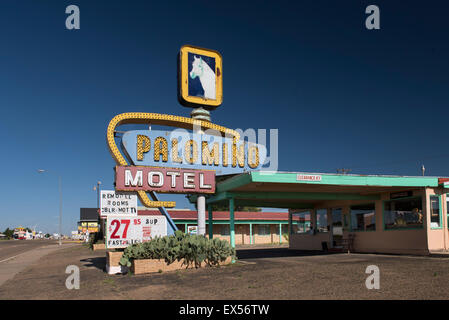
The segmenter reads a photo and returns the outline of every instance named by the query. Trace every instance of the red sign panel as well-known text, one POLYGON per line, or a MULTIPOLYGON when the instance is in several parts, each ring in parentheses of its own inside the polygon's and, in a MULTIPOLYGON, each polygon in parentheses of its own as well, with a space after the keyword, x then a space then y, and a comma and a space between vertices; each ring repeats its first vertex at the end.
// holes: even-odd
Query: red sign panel
POLYGON ((180 169, 174 168, 143 167, 129 166, 117 166, 115 181, 116 185, 115 189, 118 191, 153 191, 165 193, 215 193, 215 171, 209 170, 180 169))

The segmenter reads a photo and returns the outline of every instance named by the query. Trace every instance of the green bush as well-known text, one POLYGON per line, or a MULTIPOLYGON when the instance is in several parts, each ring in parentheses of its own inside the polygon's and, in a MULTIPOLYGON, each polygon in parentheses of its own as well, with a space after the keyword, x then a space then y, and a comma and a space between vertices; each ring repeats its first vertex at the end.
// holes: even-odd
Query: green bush
POLYGON ((100 233, 90 233, 89 236, 88 247, 93 250, 93 245, 96 244, 104 244, 105 242, 100 233))
POLYGON ((227 257, 231 256, 235 259, 235 251, 227 241, 218 239, 209 239, 204 236, 196 235, 189 235, 177 230, 174 235, 162 237, 157 237, 147 242, 132 245, 126 248, 120 261, 121 265, 130 267, 133 259, 163 259, 168 264, 184 259, 183 263, 187 268, 190 266, 200 267, 203 262, 210 266, 217 266, 221 262, 225 261, 227 257))

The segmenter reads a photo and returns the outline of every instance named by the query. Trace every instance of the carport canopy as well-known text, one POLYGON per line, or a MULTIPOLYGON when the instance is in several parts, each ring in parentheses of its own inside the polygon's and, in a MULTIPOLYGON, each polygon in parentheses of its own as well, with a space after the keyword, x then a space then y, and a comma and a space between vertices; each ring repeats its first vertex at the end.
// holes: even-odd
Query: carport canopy
MULTIPOLYGON (((235 245, 233 240, 234 230, 234 206, 249 206, 296 209, 312 209, 323 201, 334 200, 379 200, 382 192, 399 192, 409 190, 413 188, 437 187, 439 183, 439 178, 420 176, 416 177, 408 176, 362 175, 285 172, 252 171, 225 178, 219 181, 217 177, 216 194, 206 197, 206 204, 209 209, 209 214, 211 218, 212 212, 210 204, 229 204, 230 216, 231 246, 235 245)), ((190 202, 196 202, 197 196, 193 195, 189 197, 190 202)))

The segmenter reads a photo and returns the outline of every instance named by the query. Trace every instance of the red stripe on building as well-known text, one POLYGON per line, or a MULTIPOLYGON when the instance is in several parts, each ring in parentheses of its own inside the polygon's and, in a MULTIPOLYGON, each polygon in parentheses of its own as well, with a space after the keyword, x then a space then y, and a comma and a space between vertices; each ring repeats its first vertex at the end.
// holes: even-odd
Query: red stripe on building
MULTIPOLYGON (((236 211, 234 214, 234 220, 277 220, 288 221, 288 212, 244 212, 236 211)), ((198 215, 197 211, 191 210, 167 210, 173 220, 197 220, 198 215)), ((229 212, 225 211, 213 211, 213 220, 229 220, 230 216, 229 212)), ((160 211, 156 209, 146 209, 142 210, 138 210, 138 215, 161 215, 160 211)), ((208 214, 206 211, 206 220, 208 220, 208 214)), ((296 221, 295 217, 292 218, 296 221)))

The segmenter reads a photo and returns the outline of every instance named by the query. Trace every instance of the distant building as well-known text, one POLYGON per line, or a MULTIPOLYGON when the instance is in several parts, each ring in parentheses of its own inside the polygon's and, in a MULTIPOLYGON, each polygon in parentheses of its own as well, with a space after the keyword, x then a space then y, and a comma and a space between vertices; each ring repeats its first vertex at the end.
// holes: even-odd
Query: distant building
POLYGON ((78 222, 78 233, 82 234, 86 234, 87 232, 91 233, 100 231, 99 230, 99 226, 98 221, 99 220, 98 209, 96 208, 80 208, 80 219, 78 222))
POLYGON ((13 236, 16 239, 21 239, 19 240, 26 239, 26 234, 27 232, 25 228, 21 227, 18 227, 14 229, 13 236))
MULTIPOLYGON (((235 211, 235 238, 236 244, 254 244, 277 243, 286 243, 288 240, 288 212, 245 212, 235 211)), ((176 225, 178 229, 186 233, 197 225, 197 211, 188 209, 175 209, 167 211, 176 225)), ((230 240, 229 211, 213 211, 213 237, 230 240)), ((98 227, 98 215, 97 208, 81 208, 80 213, 80 220, 78 223, 78 229, 81 234, 85 234, 88 229, 90 234, 91 230, 98 230, 86 227, 91 223, 98 227)), ((310 215, 304 218, 294 217, 295 226, 305 229, 310 227, 310 215)), ((162 215, 158 209, 152 209, 144 207, 138 207, 138 215, 162 215)), ((206 212, 206 236, 209 236, 208 215, 206 212)))
MULTIPOLYGON (((245 212, 235 211, 235 244, 254 244, 277 243, 283 243, 287 242, 288 226, 288 212, 245 212)), ((176 225, 179 230, 188 233, 189 227, 197 226, 197 211, 185 209, 168 210, 169 215, 176 225)), ((229 220, 230 216, 228 211, 213 211, 213 238, 220 238, 230 241, 230 229, 229 220)), ((138 215, 161 215, 158 209, 150 209, 143 207, 138 207, 138 215)), ((206 236, 209 236, 208 214, 206 212, 206 236)), ((306 226, 310 225, 310 216, 308 221, 304 220, 302 225, 306 226)))

